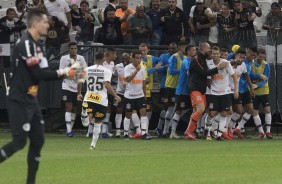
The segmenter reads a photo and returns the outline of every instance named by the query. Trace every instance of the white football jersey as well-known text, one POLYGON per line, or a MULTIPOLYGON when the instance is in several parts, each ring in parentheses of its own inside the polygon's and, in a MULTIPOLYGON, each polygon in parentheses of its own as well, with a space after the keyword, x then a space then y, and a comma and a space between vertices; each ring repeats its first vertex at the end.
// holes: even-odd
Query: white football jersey
MULTIPOLYGON (((214 66, 213 60, 212 59, 208 60, 208 58, 206 61, 208 68, 213 68, 214 66)), ((206 94, 210 95, 211 91, 209 87, 207 86, 206 90, 206 94)), ((211 79, 211 76, 206 77, 209 79, 211 79)))
POLYGON ((119 63, 121 64, 117 64, 115 67, 115 75, 118 76, 118 81, 116 91, 117 94, 124 95, 125 89, 124 83, 125 85, 126 81, 125 83, 124 71, 124 67, 125 68, 123 63, 119 63))
POLYGON ((114 70, 115 66, 114 62, 112 61, 109 63, 105 61, 104 60, 103 66, 108 69, 114 74, 114 70))
MULTIPOLYGON (((247 73, 247 69, 245 64, 243 61, 241 65, 237 65, 236 69, 234 66, 233 69, 235 73, 236 78, 238 82, 238 86, 239 84, 239 82, 240 78, 243 73, 247 73)), ((230 82, 230 86, 232 93, 234 90, 234 85, 233 78, 231 77, 229 78, 230 82)), ((239 91, 239 85, 238 88, 237 88, 239 91)))
MULTIPOLYGON (((211 83, 210 94, 213 95, 224 95, 229 94, 231 93, 231 89, 229 83, 229 77, 235 73, 231 65, 228 61, 224 59, 220 59, 220 63, 224 62, 228 62, 229 66, 224 69, 220 70, 219 69, 217 74, 211 76, 211 83)), ((212 65, 208 65, 209 69, 211 69, 217 67, 214 63, 212 67, 212 65)))
MULTIPOLYGON (((87 64, 83 56, 79 55, 77 55, 77 58, 75 62, 73 63, 71 63, 70 55, 64 55, 66 56, 62 56, 60 60, 60 64, 59 68, 62 69, 72 66, 72 64, 77 63, 78 63, 84 68, 88 67, 87 66, 87 64)), ((67 90, 73 92, 77 92, 77 82, 75 80, 69 79, 63 79, 62 85, 62 89, 65 90, 67 90)))
MULTIPOLYGON (((144 66, 141 65, 141 69, 140 70, 132 80, 126 84, 126 88, 125 90, 124 97, 130 99, 135 99, 139 98, 144 97, 143 86, 143 82, 145 79, 145 71, 146 73, 144 66)), ((136 68, 132 65, 134 64, 130 64, 126 66, 124 70, 124 76, 125 78, 133 74, 136 70, 136 68)))
POLYGON ((104 82, 109 82, 111 81, 112 73, 111 71, 101 65, 94 65, 89 67, 88 67, 85 69, 86 73, 87 91, 84 97, 84 101, 96 103, 104 106, 108 106, 108 97, 107 90, 104 85, 104 82))

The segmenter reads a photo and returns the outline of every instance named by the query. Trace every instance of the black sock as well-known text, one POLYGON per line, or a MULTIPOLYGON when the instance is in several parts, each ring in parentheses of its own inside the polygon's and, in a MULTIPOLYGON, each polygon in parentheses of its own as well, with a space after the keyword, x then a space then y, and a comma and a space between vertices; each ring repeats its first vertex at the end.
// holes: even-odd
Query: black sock
POLYGON ((36 174, 39 166, 40 158, 40 152, 41 148, 40 147, 35 148, 34 146, 30 145, 28 155, 28 169, 27 184, 34 184, 36 179, 36 174))

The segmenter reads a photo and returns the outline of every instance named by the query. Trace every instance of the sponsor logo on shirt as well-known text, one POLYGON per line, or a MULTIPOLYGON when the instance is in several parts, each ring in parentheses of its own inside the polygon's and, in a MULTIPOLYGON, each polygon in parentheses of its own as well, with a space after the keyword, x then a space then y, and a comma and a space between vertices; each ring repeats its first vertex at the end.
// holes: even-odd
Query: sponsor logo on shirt
POLYGON ((30 96, 36 97, 38 93, 38 86, 36 85, 32 85, 34 86, 30 86, 28 89, 28 90, 27 94, 32 95, 30 96))
POLYGON ((96 103, 100 103, 102 98, 103 97, 99 94, 91 92, 89 92, 86 99, 88 100, 86 101, 91 101, 96 103))

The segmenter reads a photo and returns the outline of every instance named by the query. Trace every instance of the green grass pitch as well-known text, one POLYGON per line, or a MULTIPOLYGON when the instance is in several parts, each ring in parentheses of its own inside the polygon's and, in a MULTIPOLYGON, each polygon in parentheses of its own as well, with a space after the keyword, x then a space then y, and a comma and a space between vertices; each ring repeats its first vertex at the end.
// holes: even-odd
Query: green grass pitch
MULTIPOLYGON (((37 184, 129 184, 220 184, 282 184, 282 137, 277 137, 273 140, 258 140, 254 138, 250 139, 220 142, 200 140, 195 141, 160 139, 154 139, 150 141, 137 140, 109 139, 99 139, 96 150, 88 150, 91 140, 82 135, 78 135, 74 138, 68 138, 62 134, 46 134, 46 141, 42 153, 42 157, 40 167, 37 178, 37 184)), ((24 184, 26 175, 26 161, 27 147, 0 165, 0 184, 24 184)), ((0 132, 0 144, 1 146, 10 139, 10 134, 0 132)))

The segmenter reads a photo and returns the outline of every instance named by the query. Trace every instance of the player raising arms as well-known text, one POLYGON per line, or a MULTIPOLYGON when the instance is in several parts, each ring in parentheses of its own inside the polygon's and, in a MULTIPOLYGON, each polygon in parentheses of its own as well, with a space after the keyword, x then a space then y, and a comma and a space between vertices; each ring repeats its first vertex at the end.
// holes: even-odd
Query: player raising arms
MULTIPOLYGON (((101 123, 104 118, 107 111, 108 101, 108 93, 113 96, 116 101, 120 103, 121 99, 113 90, 111 86, 111 82, 112 72, 108 69, 103 66, 104 59, 104 55, 102 52, 98 52, 95 56, 95 64, 92 66, 86 68, 85 71, 86 73, 87 91, 84 97, 84 103, 82 109, 82 115, 86 116, 85 115, 87 110, 89 113, 89 117, 90 121, 93 117, 95 120, 92 141, 89 149, 95 149, 98 138, 101 131, 101 123)), ((81 90, 82 82, 78 83, 78 99, 82 100, 81 90)), ((88 126, 85 123, 84 126, 88 126)))

